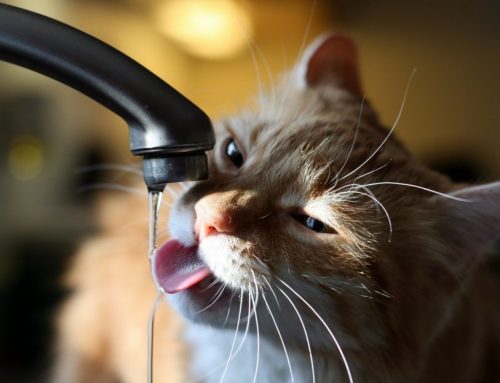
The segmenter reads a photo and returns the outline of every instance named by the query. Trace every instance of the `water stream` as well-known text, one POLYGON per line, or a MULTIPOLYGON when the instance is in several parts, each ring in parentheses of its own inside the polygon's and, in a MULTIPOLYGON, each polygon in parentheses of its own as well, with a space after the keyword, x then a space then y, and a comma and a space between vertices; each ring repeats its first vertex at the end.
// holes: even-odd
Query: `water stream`
MULTIPOLYGON (((152 262, 158 246, 158 221, 162 198, 162 192, 149 190, 148 194, 149 206, 149 247, 148 254, 151 266, 152 268, 152 262)), ((158 309, 163 298, 163 291, 159 290, 158 291, 156 298, 153 304, 149 315, 148 326, 147 358, 147 383, 153 383, 153 371, 154 349, 154 327, 155 319, 158 309)))

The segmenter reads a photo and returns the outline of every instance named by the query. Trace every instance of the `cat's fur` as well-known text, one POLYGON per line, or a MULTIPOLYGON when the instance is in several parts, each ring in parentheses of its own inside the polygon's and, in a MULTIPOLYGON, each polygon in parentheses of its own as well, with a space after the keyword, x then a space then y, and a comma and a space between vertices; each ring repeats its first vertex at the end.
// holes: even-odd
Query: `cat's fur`
MULTIPOLYGON (((249 332, 240 352, 228 364, 225 382, 252 382, 259 354, 256 382, 291 382, 290 371, 274 321, 278 323, 296 383, 312 381, 311 358, 298 311, 308 332, 316 382, 348 382, 348 371, 340 353, 341 346, 354 382, 490 382, 500 378, 500 305, 498 284, 481 259, 500 233, 500 183, 468 188, 455 184, 416 161, 389 132, 380 126, 369 104, 363 100, 357 71, 355 50, 349 39, 334 35, 313 44, 289 79, 267 97, 262 96, 257 111, 248 111, 224 120, 216 125, 217 145, 210 157, 210 180, 192 185, 175 203, 170 220, 170 235, 186 245, 199 245, 199 256, 227 287, 214 304, 210 304, 220 285, 202 291, 183 291, 171 296, 171 303, 187 320, 182 320, 165 304, 158 320, 155 354, 156 383, 183 382, 202 376, 205 382, 220 382, 233 341, 234 330, 240 320, 237 349, 249 320, 249 332), (329 233, 317 233, 301 225, 292 215, 297 213, 310 215, 331 227, 329 233), (245 158, 239 170, 224 154, 230 137, 235 139, 245 158)), ((110 202, 104 214, 112 220, 104 234, 86 244, 77 258, 69 279, 74 292, 61 313, 56 382, 143 382, 146 377, 146 326, 148 310, 155 296, 146 255, 146 226, 119 227, 146 215, 146 204, 129 197, 110 202)))

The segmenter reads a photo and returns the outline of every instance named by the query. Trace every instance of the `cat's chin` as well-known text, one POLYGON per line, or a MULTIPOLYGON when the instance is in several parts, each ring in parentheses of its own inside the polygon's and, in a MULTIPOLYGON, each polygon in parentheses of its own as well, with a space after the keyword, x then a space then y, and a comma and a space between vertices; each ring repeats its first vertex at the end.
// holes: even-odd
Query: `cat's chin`
POLYGON ((224 284, 216 279, 213 275, 209 275, 201 281, 191 287, 173 294, 168 294, 168 298, 170 302, 181 315, 192 322, 204 324, 216 327, 223 327, 231 324, 231 311, 238 311, 232 307, 237 299, 232 299, 234 293, 229 288, 224 288, 224 284))

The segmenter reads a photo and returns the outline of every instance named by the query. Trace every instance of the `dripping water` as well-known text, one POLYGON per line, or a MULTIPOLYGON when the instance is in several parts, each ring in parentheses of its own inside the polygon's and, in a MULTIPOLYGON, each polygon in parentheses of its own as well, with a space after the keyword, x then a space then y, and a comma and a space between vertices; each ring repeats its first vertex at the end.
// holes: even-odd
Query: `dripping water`
MULTIPOLYGON (((152 263, 157 250, 158 242, 158 220, 162 197, 162 191, 149 190, 148 194, 149 204, 149 258, 151 267, 152 267, 152 263)), ((147 383, 153 383, 154 330, 155 317, 163 297, 164 292, 160 289, 158 289, 157 295, 151 309, 148 322, 147 365, 147 383)))
POLYGON ((150 311, 148 322, 148 341, 147 346, 148 350, 147 355, 147 383, 153 383, 153 367, 154 333, 154 329, 155 317, 163 297, 163 292, 158 290, 156 298, 150 311))

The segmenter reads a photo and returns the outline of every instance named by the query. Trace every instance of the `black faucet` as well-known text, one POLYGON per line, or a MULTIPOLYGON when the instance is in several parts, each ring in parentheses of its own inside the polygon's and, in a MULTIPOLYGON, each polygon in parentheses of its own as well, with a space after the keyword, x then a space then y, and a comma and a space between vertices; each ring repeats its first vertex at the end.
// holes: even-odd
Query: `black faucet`
POLYGON ((119 115, 128 123, 130 134, 130 147, 133 155, 142 156, 145 182, 150 190, 163 190, 167 182, 204 179, 208 176, 206 152, 214 147, 214 136, 211 123, 206 114, 186 98, 154 74, 124 54, 90 35, 50 18, 12 6, 0 4, 0 59, 25 67, 53 78, 85 94, 119 115))

